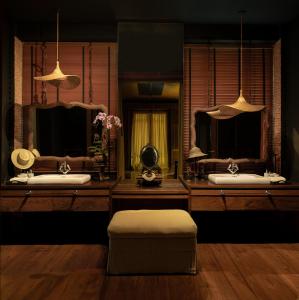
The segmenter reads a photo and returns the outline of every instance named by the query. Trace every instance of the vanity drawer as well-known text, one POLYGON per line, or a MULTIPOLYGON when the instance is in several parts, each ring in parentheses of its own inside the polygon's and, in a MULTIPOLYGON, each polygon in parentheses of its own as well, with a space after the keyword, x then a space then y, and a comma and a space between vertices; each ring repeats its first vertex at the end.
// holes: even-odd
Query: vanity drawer
POLYGON ((295 190, 281 191, 276 190, 274 191, 270 191, 271 195, 271 197, 276 208, 276 209, 284 211, 291 210, 299 210, 299 190, 295 190))
POLYGON ((222 197, 218 195, 212 196, 205 196, 207 195, 199 196, 192 196, 191 199, 191 211, 224 211, 225 209, 224 203, 222 197))
POLYGON ((108 196, 104 197, 86 196, 77 196, 74 201, 73 206, 72 204, 71 210, 76 211, 109 211, 110 209, 110 201, 108 196))
POLYGON ((245 190, 227 190, 223 191, 223 195, 225 200, 226 209, 229 210, 274 210, 275 208, 272 201, 270 192, 267 190, 249 190, 243 189, 245 190))
POLYGON ((71 206, 72 198, 71 196, 58 196, 48 197, 34 196, 30 196, 24 204, 22 208, 21 209, 22 212, 33 211, 65 211, 69 210, 70 206, 71 206))
POLYGON ((0 212, 14 212, 18 211, 22 203, 23 199, 24 198, 18 197, 1 197, 0 200, 0 212))
POLYGON ((243 195, 245 196, 225 196, 225 198, 226 206, 227 210, 272 210, 275 208, 274 207, 269 197, 265 196, 249 196, 243 195))

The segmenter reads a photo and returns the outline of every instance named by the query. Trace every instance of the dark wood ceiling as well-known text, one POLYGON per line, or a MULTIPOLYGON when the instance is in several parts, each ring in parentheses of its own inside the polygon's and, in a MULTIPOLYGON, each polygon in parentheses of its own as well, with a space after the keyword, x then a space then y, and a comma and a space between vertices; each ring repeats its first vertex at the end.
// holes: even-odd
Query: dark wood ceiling
POLYGON ((78 0, 54 0, 50 1, 30 0, 23 1, 11 0, 6 3, 8 9, 7 14, 14 21, 20 23, 55 22, 55 14, 59 7, 61 14, 61 22, 66 23, 115 23, 119 21, 131 20, 146 21, 173 21, 187 23, 216 24, 237 24, 240 20, 240 15, 237 11, 246 10, 245 21, 249 24, 282 24, 290 22, 296 18, 299 14, 299 0, 189 0, 153 0, 149 1, 141 0, 78 0))

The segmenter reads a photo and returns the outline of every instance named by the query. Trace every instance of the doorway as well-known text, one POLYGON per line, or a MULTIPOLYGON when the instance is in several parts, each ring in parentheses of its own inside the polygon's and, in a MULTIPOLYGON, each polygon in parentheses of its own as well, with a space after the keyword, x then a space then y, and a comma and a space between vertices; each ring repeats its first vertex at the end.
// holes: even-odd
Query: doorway
POLYGON ((159 165, 165 178, 176 178, 179 155, 179 128, 178 99, 151 99, 137 98, 135 99, 123 98, 123 122, 124 144, 124 158, 125 178, 131 178, 132 172, 137 171, 140 160, 139 156, 141 148, 144 144, 151 143, 156 147, 159 153, 159 165))

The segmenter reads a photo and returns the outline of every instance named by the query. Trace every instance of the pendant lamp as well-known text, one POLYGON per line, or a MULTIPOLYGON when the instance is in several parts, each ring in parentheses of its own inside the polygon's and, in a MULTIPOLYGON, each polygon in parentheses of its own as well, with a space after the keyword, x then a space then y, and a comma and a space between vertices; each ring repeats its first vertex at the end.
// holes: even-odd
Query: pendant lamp
POLYGON ((69 89, 73 89, 77 87, 80 83, 80 77, 76 75, 66 75, 61 71, 59 63, 59 12, 57 12, 57 30, 56 51, 56 66, 52 73, 51 73, 47 75, 34 77, 35 81, 36 80, 47 82, 52 85, 53 85, 58 88, 69 89))
POLYGON ((215 119, 221 119, 219 120, 229 119, 243 112, 236 110, 231 110, 226 112, 222 112, 219 108, 218 110, 212 111, 207 112, 207 114, 215 119))
MULTIPOLYGON (((255 112, 263 110, 266 107, 263 105, 255 105, 248 103, 244 97, 242 92, 243 82, 243 17, 241 13, 241 28, 240 51, 240 93, 238 99, 233 104, 223 105, 220 106, 217 111, 212 111, 207 113, 212 117, 218 119, 228 119, 233 117, 241 113, 246 112, 255 112)), ((243 13, 245 12, 240 12, 243 13)))

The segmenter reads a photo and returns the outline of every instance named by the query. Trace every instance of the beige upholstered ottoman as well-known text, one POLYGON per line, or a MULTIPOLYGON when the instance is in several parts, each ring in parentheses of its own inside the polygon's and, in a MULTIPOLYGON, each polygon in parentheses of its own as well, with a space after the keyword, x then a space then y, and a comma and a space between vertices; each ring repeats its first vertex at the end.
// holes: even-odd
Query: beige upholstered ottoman
POLYGON ((109 274, 150 273, 196 273, 196 258, 197 226, 187 211, 173 209, 171 210, 128 210, 116 212, 113 217, 108 227, 109 243, 109 249, 107 270, 109 274))

